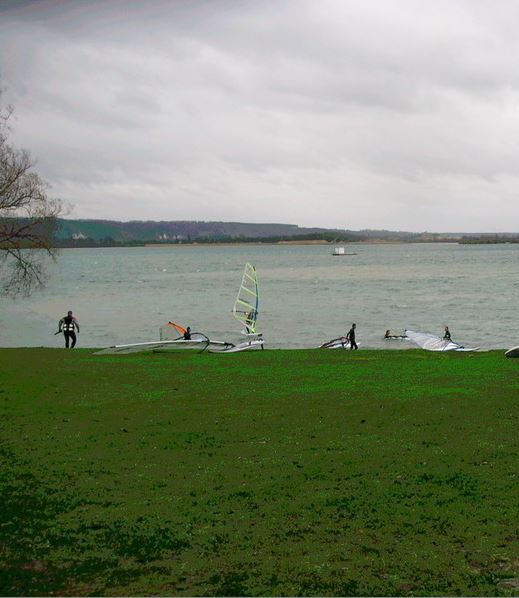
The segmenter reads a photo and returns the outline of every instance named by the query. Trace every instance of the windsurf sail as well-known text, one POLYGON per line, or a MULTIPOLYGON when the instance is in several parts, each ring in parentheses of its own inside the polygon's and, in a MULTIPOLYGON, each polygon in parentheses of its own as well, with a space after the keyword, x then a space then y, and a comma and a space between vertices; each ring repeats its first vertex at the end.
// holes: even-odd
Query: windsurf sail
POLYGON ((134 343, 110 346, 95 353, 97 355, 120 354, 125 354, 143 352, 160 352, 171 351, 179 349, 198 349, 203 351, 210 345, 227 346, 227 343, 220 341, 211 341, 205 334, 198 332, 191 332, 191 339, 183 339, 186 329, 175 322, 170 321, 165 325, 159 328, 160 340, 154 341, 134 343))
POLYGON ((185 341, 181 339, 171 340, 155 341, 118 345, 111 346, 94 353, 94 355, 125 354, 147 352, 153 352, 159 350, 181 348, 200 348, 204 351, 207 346, 209 341, 206 336, 205 338, 199 338, 189 341, 185 341))
POLYGON ((452 351, 474 351, 478 348, 466 349, 461 345, 449 339, 443 339, 437 336, 427 333, 406 330, 405 333, 408 338, 418 346, 424 350, 441 352, 452 351))
POLYGON ((162 326, 159 331, 161 341, 170 340, 174 340, 182 336, 186 333, 186 329, 175 322, 169 321, 166 325, 162 326))
POLYGON ((320 345, 319 348, 335 349, 338 348, 350 348, 350 341, 344 336, 335 338, 320 345))
POLYGON ((259 310, 259 302, 258 279, 256 269, 250 263, 246 263, 241 283, 233 309, 233 315, 245 328, 246 334, 256 334, 256 327, 259 310))
POLYGON ((233 308, 233 315, 245 328, 244 332, 249 338, 245 341, 237 344, 231 343, 225 343, 224 348, 209 350, 212 353, 234 353, 249 350, 253 348, 257 348, 264 349, 264 341, 261 333, 258 333, 256 328, 259 309, 258 277, 255 268, 250 263, 246 263, 240 287, 233 308))

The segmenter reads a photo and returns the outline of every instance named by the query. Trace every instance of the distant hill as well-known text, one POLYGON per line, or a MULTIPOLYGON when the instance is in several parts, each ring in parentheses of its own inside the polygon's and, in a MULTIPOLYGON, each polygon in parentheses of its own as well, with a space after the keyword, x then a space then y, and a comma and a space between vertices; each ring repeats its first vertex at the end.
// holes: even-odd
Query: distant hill
POLYGON ((519 234, 515 233, 434 233, 429 232, 415 233, 403 231, 375 230, 370 229, 357 231, 345 229, 331 229, 315 227, 302 227, 292 224, 189 221, 130 221, 126 222, 106 220, 82 219, 60 219, 55 237, 57 246, 68 247, 139 245, 155 243, 254 242, 308 241, 317 240, 332 242, 364 241, 377 242, 439 242, 490 243, 519 242, 519 234))
POLYGON ((274 237, 287 238, 311 235, 331 234, 340 237, 347 235, 357 239, 363 235, 339 229, 311 228, 305 228, 290 224, 264 224, 228 222, 180 221, 132 221, 126 222, 103 220, 69 220, 61 219, 56 237, 62 240, 83 240, 90 239, 97 242, 111 240, 116 243, 137 242, 182 242, 203 239, 220 240, 246 238, 269 238, 274 237))

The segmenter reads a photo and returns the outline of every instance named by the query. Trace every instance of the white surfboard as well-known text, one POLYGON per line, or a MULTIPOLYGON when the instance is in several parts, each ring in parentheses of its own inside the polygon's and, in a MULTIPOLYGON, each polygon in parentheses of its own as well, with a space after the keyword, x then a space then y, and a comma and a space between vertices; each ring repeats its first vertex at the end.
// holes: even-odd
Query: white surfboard
POLYGON ((256 339, 248 341, 234 345, 229 343, 228 347, 221 349, 209 350, 210 353, 233 353, 240 352, 252 349, 259 347, 259 348, 264 349, 264 339, 256 339))
POLYGON ((195 339, 191 340, 177 339, 179 340, 165 341, 154 341, 110 346, 94 353, 94 355, 127 354, 142 352, 150 352, 162 350, 168 350, 184 348, 201 348, 209 342, 205 339, 195 339))

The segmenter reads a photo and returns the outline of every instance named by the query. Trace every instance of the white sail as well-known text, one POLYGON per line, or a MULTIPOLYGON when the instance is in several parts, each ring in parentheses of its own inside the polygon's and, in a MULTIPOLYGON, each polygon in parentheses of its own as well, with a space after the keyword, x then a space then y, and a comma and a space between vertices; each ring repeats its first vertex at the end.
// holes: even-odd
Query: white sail
POLYGON ((170 321, 159 329, 160 336, 160 340, 156 341, 142 342, 110 346, 94 353, 96 355, 124 354, 148 352, 168 352, 179 349, 198 349, 204 351, 209 345, 226 346, 229 344, 222 341, 211 341, 205 334, 197 332, 192 332, 190 340, 183 337, 187 330, 174 322, 170 321))
POLYGON ((155 352, 161 350, 170 350, 180 348, 206 348, 210 341, 203 335, 201 335, 186 341, 181 338, 174 340, 155 341, 127 344, 110 346, 94 353, 94 355, 125 354, 147 352, 155 352))
POLYGON ((427 333, 406 330, 405 333, 408 338, 418 346, 424 350, 440 352, 455 351, 475 351, 477 348, 466 349, 459 344, 451 340, 441 338, 437 336, 427 333))
POLYGON ((255 268, 250 263, 246 263, 241 283, 233 309, 233 315, 245 328, 246 334, 256 334, 256 327, 259 310, 259 301, 258 278, 255 268))
POLYGON ((225 347, 221 349, 208 349, 212 353, 233 353, 245 351, 255 348, 264 349, 264 341, 261 333, 258 333, 256 329, 259 307, 258 277, 255 268, 250 263, 246 263, 241 283, 236 300, 233 307, 233 315, 244 327, 244 333, 249 337, 246 341, 236 344, 227 342, 225 347))

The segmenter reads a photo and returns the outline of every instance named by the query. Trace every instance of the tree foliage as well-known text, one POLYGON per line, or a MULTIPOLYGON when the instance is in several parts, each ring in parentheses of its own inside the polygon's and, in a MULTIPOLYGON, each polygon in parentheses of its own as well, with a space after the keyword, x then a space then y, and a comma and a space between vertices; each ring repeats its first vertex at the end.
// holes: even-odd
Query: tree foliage
POLYGON ((10 132, 9 122, 13 111, 10 107, 0 107, 0 276, 1 292, 13 295, 28 293, 36 287, 43 285, 46 279, 45 263, 49 257, 54 259, 56 251, 51 244, 57 224, 57 218, 62 211, 61 201, 48 197, 48 186, 34 170, 34 162, 27 151, 15 148, 10 142, 9 136, 10 132))

